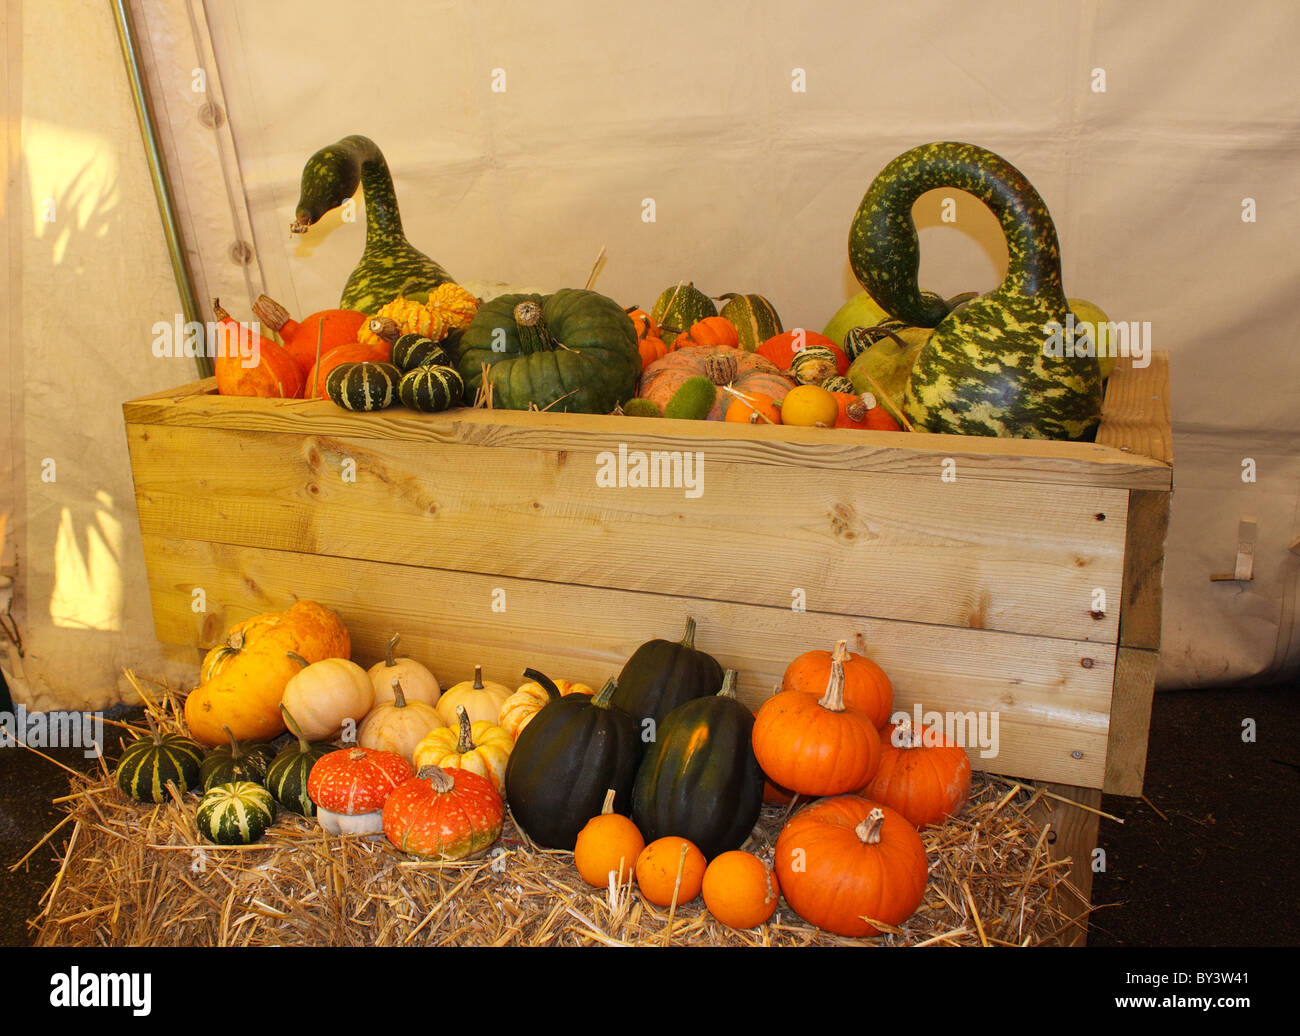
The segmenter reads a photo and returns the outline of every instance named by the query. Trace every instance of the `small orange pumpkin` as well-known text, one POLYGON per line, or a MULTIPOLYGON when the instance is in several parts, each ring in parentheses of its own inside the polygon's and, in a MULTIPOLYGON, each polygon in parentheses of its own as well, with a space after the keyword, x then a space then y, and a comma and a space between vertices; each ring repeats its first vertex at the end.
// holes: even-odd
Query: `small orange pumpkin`
POLYGON ((703 318, 693 324, 687 333, 679 336, 674 340, 672 348, 676 349, 700 346, 739 348, 739 335, 735 325, 725 318, 717 316, 703 318))
POLYGON ((615 789, 609 789, 600 814, 590 819, 577 836, 575 847, 575 865, 583 879, 590 885, 603 888, 608 886, 610 876, 614 875, 616 884, 623 884, 634 872, 638 858, 645 847, 644 837, 631 819, 613 811, 615 789))
POLYGON ((666 836, 649 843, 641 853, 635 866, 636 879, 642 894, 652 904, 662 907, 669 907, 675 902, 679 906, 695 899, 701 892, 706 863, 703 853, 690 841, 679 836, 666 836))
POLYGON ((427 766, 393 790, 384 803, 382 815, 382 829, 390 842, 400 850, 425 857, 453 860, 473 855, 485 849, 500 837, 504 819, 503 800, 486 778, 468 771, 427 766))
POLYGON ((218 319, 218 354, 213 358, 218 394, 272 398, 297 398, 302 396, 304 383, 302 372, 291 355, 277 343, 236 322, 214 297, 211 304, 218 319))
POLYGON ((725 415, 725 421, 754 424, 781 424, 781 408, 773 398, 763 393, 747 392, 734 395, 725 415))
POLYGON ((642 372, 656 360, 666 355, 669 351, 662 339, 656 336, 649 336, 639 339, 638 346, 641 362, 642 372))
POLYGON ((653 338, 660 338, 660 326, 651 314, 638 307, 633 307, 626 310, 635 327, 638 339, 653 338))
POLYGON ((785 672, 782 684, 782 691, 795 690, 818 696, 826 689, 834 661, 839 661, 844 673, 844 687, 843 696, 845 704, 866 714, 878 730, 888 724, 893 706, 893 689, 891 681, 880 666, 863 655, 847 651, 847 641, 839 641, 832 652, 817 650, 806 652, 790 663, 785 672))
POLYGON ((702 893, 707 908, 717 920, 735 929, 750 929, 767 921, 776 910, 781 895, 775 872, 752 853, 741 850, 733 850, 718 855, 707 867, 702 882, 702 893))
POLYGON ((872 780, 859 793, 896 810, 917 828, 939 824, 963 810, 970 791, 972 770, 967 752, 934 727, 917 731, 905 717, 901 723, 888 726, 882 733, 883 746, 881 764, 872 780))

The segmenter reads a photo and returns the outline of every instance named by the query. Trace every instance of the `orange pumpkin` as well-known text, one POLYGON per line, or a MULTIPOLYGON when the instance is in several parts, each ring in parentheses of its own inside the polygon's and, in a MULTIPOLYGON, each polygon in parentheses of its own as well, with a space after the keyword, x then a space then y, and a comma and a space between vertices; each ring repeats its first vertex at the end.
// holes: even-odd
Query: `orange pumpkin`
POLYGON ((575 865, 583 879, 590 885, 603 888, 608 886, 610 876, 614 875, 616 884, 625 883, 634 871, 638 859, 645 846, 644 837, 631 819, 613 811, 615 789, 609 789, 600 814, 590 819, 577 836, 575 847, 575 865))
MULTIPOLYGON (((795 384, 783 375, 765 358, 737 348, 700 346, 670 351, 666 356, 653 362, 642 374, 639 396, 655 403, 662 411, 686 381, 695 376, 705 376, 717 386, 728 386, 745 394, 758 393, 780 402, 795 384)), ((728 392, 718 391, 717 400, 707 416, 711 420, 722 420, 734 397, 728 392)))
POLYGON ((775 872, 753 854, 740 850, 733 850, 721 854, 708 864, 702 882, 702 893, 707 908, 717 920, 735 929, 749 929, 766 922, 776 910, 781 895, 775 872))
POLYGON ((323 355, 319 363, 312 366, 305 380, 303 394, 304 398, 324 398, 326 394, 325 388, 327 376, 336 367, 344 363, 359 362, 390 362, 392 345, 386 341, 378 345, 354 343, 338 347, 323 355))
POLYGON ((888 676, 877 664, 863 655, 847 651, 847 641, 839 641, 832 652, 817 650, 806 652, 790 663, 785 672, 782 683, 782 691, 796 690, 815 695, 822 695, 831 676, 833 664, 837 659, 842 667, 844 675, 843 697, 845 704, 866 714, 878 730, 888 723, 893 707, 893 688, 888 676))
POLYGON ((834 428, 855 428, 872 430, 902 431, 901 427, 885 407, 879 405, 874 395, 870 393, 859 394, 840 392, 833 392, 840 410, 834 428))
POLYGON ((731 396, 732 401, 726 411, 725 418, 726 422, 734 422, 754 424, 781 424, 781 408, 770 396, 755 392, 746 392, 731 396))
POLYGON ((669 351, 662 339, 656 336, 648 336, 638 340, 638 347, 641 359, 641 366, 642 372, 655 361, 666 355, 669 351))
POLYGON ((880 736, 869 715, 844 704, 845 671, 841 660, 834 658, 823 696, 786 690, 767 699, 759 709, 752 733, 752 744, 759 766, 771 781, 800 794, 818 796, 835 795, 861 788, 877 771, 881 754, 880 736))
POLYGON ((304 384, 301 370, 286 350, 273 341, 236 322, 214 298, 211 302, 218 321, 217 355, 213 358, 218 394, 272 398, 301 398, 304 384))
POLYGON ((872 780, 861 790, 861 794, 897 811, 918 828, 938 824, 961 812, 969 795, 972 775, 971 763, 966 751, 934 727, 918 731, 905 718, 901 723, 888 726, 882 733, 883 746, 881 764, 872 780))
POLYGON ((686 334, 680 335, 674 340, 672 348, 675 349, 704 346, 739 348, 739 336, 735 325, 725 318, 718 316, 704 318, 694 323, 686 334))
POLYGON ((633 307, 626 310, 635 327, 638 339, 651 338, 660 338, 660 326, 651 314, 638 307, 633 307))
POLYGON ((392 791, 383 805, 382 828, 389 841, 400 850, 425 857, 454 860, 480 853, 500 837, 504 819, 504 802, 487 778, 464 770, 427 766, 392 791))
POLYGON ((838 345, 825 335, 802 328, 796 328, 789 331, 780 333, 765 341, 756 351, 775 365, 783 372, 790 369, 796 352, 807 346, 818 345, 827 347, 835 354, 837 375, 846 375, 850 365, 848 357, 838 345))
POLYGON ((661 907, 669 907, 675 902, 679 906, 695 899, 701 892, 706 863, 703 853, 690 841, 679 836, 666 836, 649 843, 639 856, 635 868, 636 879, 642 895, 651 903, 661 907))
POLYGON ((367 318, 361 311, 338 309, 323 310, 306 317, 301 323, 293 320, 286 309, 263 293, 251 307, 260 320, 280 336, 285 350, 294 360, 305 379, 317 361, 318 334, 321 357, 335 348, 357 342, 359 333, 367 318))
POLYGON ((779 834, 775 849, 775 868, 785 900, 800 917, 822 929, 842 936, 861 937, 880 934, 872 921, 893 926, 901 925, 921 904, 929 874, 925 848, 915 828, 900 813, 859 796, 847 795, 817 801, 796 812, 779 834))

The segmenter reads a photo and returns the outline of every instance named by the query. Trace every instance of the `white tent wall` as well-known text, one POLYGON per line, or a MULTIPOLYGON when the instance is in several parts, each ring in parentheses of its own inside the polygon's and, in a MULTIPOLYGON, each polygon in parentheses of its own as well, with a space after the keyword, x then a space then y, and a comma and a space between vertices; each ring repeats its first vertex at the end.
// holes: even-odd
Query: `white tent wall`
MULTIPOLYGON (((1300 223, 1299 7, 1268 2, 1025 2, 813 3, 615 5, 564 0, 542 5, 373 1, 362 10, 338 0, 140 0, 134 3, 181 218, 203 300, 216 293, 240 317, 263 289, 298 314, 332 305, 361 250, 365 224, 332 214, 303 238, 288 235, 305 158, 350 132, 373 137, 389 158, 409 238, 460 278, 553 286, 581 283, 602 245, 610 256, 598 287, 626 304, 648 305, 662 288, 686 277, 709 291, 758 291, 773 299, 787 326, 819 327, 856 288, 844 252, 849 223, 872 176, 895 155, 925 140, 964 139, 989 147, 1017 165, 1043 194, 1058 224, 1067 293, 1097 301, 1115 320, 1149 322, 1153 347, 1171 352, 1176 488, 1167 547, 1161 687, 1230 684, 1296 673, 1300 657, 1294 620, 1300 560, 1293 551, 1300 485, 1295 232, 1300 223), (1253 581, 1211 582, 1210 574, 1233 570, 1241 517, 1257 519, 1253 581), (232 263, 231 244, 250 242, 253 263, 232 263), (209 102, 225 113, 216 130, 198 116, 209 102)), ((153 321, 175 319, 177 303, 108 5, 90 1, 21 5, 23 149, 35 158, 24 174, 20 336, 11 340, 11 403, 25 460, 26 556, 18 587, 28 651, 16 692, 39 703, 88 704, 116 691, 119 666, 162 667, 163 653, 153 640, 119 402, 191 379, 192 361, 155 359, 149 349, 153 321), (70 628, 57 612, 63 512, 73 533, 112 519, 120 600, 110 629, 70 628), (113 205, 58 252, 34 205, 84 182, 34 163, 81 145, 112 167, 113 205), (96 313, 92 341, 59 333, 69 308, 96 313), (68 391, 69 373, 95 363, 93 406, 68 391), (41 458, 59 450, 72 458, 53 487, 41 481, 41 458)), ((1006 255, 993 216, 958 192, 936 192, 921 200, 922 284, 946 295, 995 286, 1006 255), (957 196, 956 226, 940 221, 940 200, 957 196)))

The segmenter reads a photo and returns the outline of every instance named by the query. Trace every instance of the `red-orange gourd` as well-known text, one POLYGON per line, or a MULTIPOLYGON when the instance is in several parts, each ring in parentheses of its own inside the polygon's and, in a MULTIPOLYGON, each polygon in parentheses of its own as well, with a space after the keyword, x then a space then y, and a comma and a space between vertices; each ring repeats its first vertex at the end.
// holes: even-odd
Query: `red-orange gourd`
POLYGON ((687 839, 677 836, 666 836, 649 843, 641 853, 635 866, 637 884, 643 896, 651 903, 661 907, 670 907, 675 899, 678 906, 695 899, 701 892, 706 860, 702 852, 687 839), (680 872, 680 886, 677 880, 680 872))
POLYGON ((638 339, 651 338, 660 338, 660 327, 656 320, 649 313, 638 307, 633 307, 626 310, 635 327, 638 339))
POLYGON ((673 349, 705 346, 739 348, 739 336, 735 325, 725 318, 715 316, 705 318, 694 323, 686 334, 680 335, 673 341, 673 349))
POLYGON ((899 812, 918 828, 941 823, 962 811, 970 793, 972 770, 967 752, 936 728, 915 729, 907 719, 899 724, 891 725, 882 732, 882 759, 876 774, 860 793, 899 812))
POLYGON ((725 413, 725 421, 741 423, 778 425, 782 423, 780 406, 769 396, 755 392, 746 392, 731 396, 731 402, 725 413))
POLYGON ((783 691, 766 700, 759 709, 752 734, 753 749, 760 766, 770 780, 797 793, 815 796, 838 795, 861 788, 877 771, 881 754, 880 738, 872 719, 865 713, 844 703, 845 670, 841 660, 833 657, 824 693, 820 698, 798 691, 783 691))
POLYGON ((833 664, 837 657, 843 668, 844 676, 843 700, 845 704, 866 714, 878 731, 888 723, 893 707, 893 688, 888 676, 875 662, 860 654, 847 651, 847 641, 839 641, 833 652, 818 650, 806 652, 791 662, 784 674, 782 685, 782 691, 796 690, 815 695, 822 695, 830 678, 833 664))
POLYGON ((635 870, 637 861, 645 846, 644 837, 631 819, 613 811, 614 789, 609 789, 601 813, 589 820, 577 836, 575 847, 575 865, 583 879, 590 885, 603 888, 608 886, 611 874, 615 877, 615 884, 626 883, 635 870))
POLYGON ((741 850, 733 850, 721 854, 708 864, 702 883, 702 894, 707 908, 717 920, 735 929, 749 929, 766 922, 776 910, 780 897, 780 891, 775 872, 756 856, 741 850))
POLYGON ((321 357, 335 348, 356 343, 361 329, 367 318, 360 310, 330 309, 313 313, 301 322, 293 320, 286 309, 264 293, 254 303, 253 310, 261 322, 279 335, 286 351, 294 360, 305 379, 317 361, 318 334, 321 357))
POLYGON ((822 929, 843 936, 862 937, 880 934, 873 922, 894 926, 902 924, 922 902, 928 876, 928 861, 919 833, 900 813, 859 796, 847 795, 817 801, 796 812, 779 834, 775 849, 775 868, 785 900, 800 917, 822 929))
POLYGON ((270 398, 301 398, 304 383, 302 373, 290 355, 277 343, 236 322, 214 298, 211 303, 218 320, 217 354, 213 361, 218 393, 222 395, 247 396, 270 398))
POLYGON ((846 374, 850 365, 848 357, 838 345, 826 336, 806 329, 797 328, 773 336, 759 346, 756 352, 773 363, 783 372, 789 370, 797 351, 807 346, 818 345, 827 347, 835 354, 837 374, 842 375, 846 374))
POLYGON ((392 791, 383 807, 383 831, 392 844, 403 851, 430 858, 457 860, 480 852, 500 838, 504 817, 504 802, 487 778, 465 770, 428 766, 392 791))
POLYGON ((641 366, 642 372, 655 361, 666 355, 669 351, 663 340, 656 336, 646 336, 638 340, 638 347, 641 360, 641 366))

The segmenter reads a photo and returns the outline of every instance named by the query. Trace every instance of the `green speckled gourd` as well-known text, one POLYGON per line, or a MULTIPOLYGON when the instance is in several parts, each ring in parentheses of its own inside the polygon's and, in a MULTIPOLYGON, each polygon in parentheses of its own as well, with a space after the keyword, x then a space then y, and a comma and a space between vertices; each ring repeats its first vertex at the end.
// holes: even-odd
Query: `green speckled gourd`
POLYGON ((392 181, 385 158, 374 142, 363 136, 351 135, 314 153, 304 166, 296 217, 290 228, 293 233, 304 233, 330 210, 338 207, 354 195, 359 183, 363 191, 366 219, 366 239, 362 257, 345 284, 339 307, 371 314, 399 296, 427 299, 428 291, 453 279, 440 265, 411 245, 404 233, 392 181))
POLYGON ((1101 381, 1095 360, 1047 356, 1048 324, 1064 325, 1069 307, 1062 287, 1058 239, 1054 224, 1040 195, 1017 169, 989 150, 965 143, 941 142, 916 147, 890 162, 870 186, 854 218, 849 237, 849 261, 860 283, 889 315, 916 327, 935 327, 911 370, 903 408, 920 431, 974 435, 1078 440, 1093 434, 1101 416, 1101 381), (918 287, 919 242, 911 211, 919 195, 936 188, 959 188, 984 201, 998 219, 1006 236, 1009 256, 1007 276, 998 288, 949 311, 944 301, 924 298, 918 287))
POLYGON ((665 289, 659 296, 651 310, 651 318, 661 326, 661 340, 670 347, 679 333, 688 332, 692 325, 700 320, 718 315, 718 310, 712 299, 694 286, 692 281, 665 289))
POLYGON ((726 293, 718 297, 726 301, 717 314, 730 321, 736 329, 741 348, 753 352, 766 341, 784 331, 779 315, 772 303, 763 296, 756 294, 726 293))
POLYGON ((464 381, 464 399, 469 402, 475 401, 483 381, 483 364, 487 364, 494 408, 524 410, 536 405, 537 410, 606 414, 635 395, 641 370, 635 327, 620 304, 592 290, 562 289, 550 295, 505 294, 483 304, 461 338, 458 369, 464 381))

